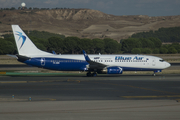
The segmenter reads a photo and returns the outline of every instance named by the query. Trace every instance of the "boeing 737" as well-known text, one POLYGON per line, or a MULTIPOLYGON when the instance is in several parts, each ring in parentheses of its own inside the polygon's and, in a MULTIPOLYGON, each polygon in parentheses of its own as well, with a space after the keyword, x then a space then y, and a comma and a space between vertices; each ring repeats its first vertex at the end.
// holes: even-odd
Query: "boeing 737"
POLYGON ((85 51, 83 51, 83 55, 61 55, 49 53, 38 49, 28 37, 18 25, 12 25, 12 28, 17 48, 18 52, 17 56, 17 60, 26 64, 30 65, 47 69, 62 71, 83 71, 87 72, 87 76, 97 76, 97 74, 122 74, 124 70, 125 71, 153 71, 155 76, 155 72, 160 72, 164 69, 170 67, 170 64, 162 59, 158 57, 145 55, 101 55, 102 54, 96 55, 87 55, 85 51))

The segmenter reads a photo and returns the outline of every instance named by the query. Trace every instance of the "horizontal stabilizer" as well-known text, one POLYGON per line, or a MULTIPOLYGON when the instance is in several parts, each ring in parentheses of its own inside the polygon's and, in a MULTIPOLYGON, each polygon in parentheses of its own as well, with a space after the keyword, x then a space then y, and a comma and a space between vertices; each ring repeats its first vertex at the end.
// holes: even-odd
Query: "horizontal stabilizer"
POLYGON ((18 61, 23 62, 32 58, 24 56, 21 55, 17 55, 18 59, 18 61))
POLYGON ((17 59, 19 58, 15 55, 7 54, 8 56, 13 57, 17 59))

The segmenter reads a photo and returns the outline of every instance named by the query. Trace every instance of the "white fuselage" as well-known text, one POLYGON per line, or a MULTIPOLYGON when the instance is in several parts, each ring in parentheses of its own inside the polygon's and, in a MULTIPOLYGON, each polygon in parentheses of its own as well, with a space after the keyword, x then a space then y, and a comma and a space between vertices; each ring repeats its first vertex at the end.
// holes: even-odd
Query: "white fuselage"
MULTIPOLYGON (((117 66, 122 67, 124 71, 144 71, 142 70, 148 71, 161 70, 170 67, 170 64, 167 62, 162 60, 161 58, 152 56, 144 55, 89 55, 89 57, 92 61, 106 65, 107 67, 110 66, 117 66)), ((34 58, 45 58, 45 64, 46 64, 46 59, 48 58, 52 60, 48 61, 47 62, 49 62, 53 65, 56 65, 66 63, 66 64, 71 63, 71 65, 75 64, 79 64, 86 61, 83 55, 56 55, 52 54, 50 55, 45 55, 39 56, 41 55, 36 56, 32 55, 29 55, 29 57, 34 58), (73 61, 76 60, 76 62, 73 61)), ((87 64, 88 66, 88 63, 87 64)))

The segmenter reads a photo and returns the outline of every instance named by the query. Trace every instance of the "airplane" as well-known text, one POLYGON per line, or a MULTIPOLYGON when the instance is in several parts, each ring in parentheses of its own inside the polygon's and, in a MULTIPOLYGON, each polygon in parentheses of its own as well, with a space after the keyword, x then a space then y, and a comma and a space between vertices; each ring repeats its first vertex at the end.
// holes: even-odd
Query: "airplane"
POLYGON ((158 57, 146 55, 126 55, 122 54, 112 55, 107 55, 97 54, 87 55, 85 51, 83 49, 83 55, 74 55, 70 54, 66 55, 67 54, 62 55, 54 54, 43 51, 37 48, 34 44, 23 31, 19 26, 20 25, 12 25, 12 28, 17 48, 18 52, 16 56, 18 61, 25 63, 32 66, 40 67, 46 69, 56 70, 61 71, 83 71, 87 72, 87 76, 97 76, 97 74, 122 74, 124 70, 125 71, 153 71, 155 77, 155 73, 160 72, 164 69, 169 67, 171 66, 169 63, 158 57))

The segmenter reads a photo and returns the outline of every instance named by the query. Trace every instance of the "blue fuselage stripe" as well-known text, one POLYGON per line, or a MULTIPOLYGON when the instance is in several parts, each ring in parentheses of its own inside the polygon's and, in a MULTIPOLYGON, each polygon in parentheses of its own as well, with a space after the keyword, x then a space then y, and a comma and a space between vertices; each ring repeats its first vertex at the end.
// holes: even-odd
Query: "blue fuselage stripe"
POLYGON ((67 59, 51 58, 33 58, 30 60, 25 61, 26 64, 35 66, 44 68, 49 69, 63 71, 82 71, 86 70, 86 66, 88 63, 86 61, 80 60, 67 59))
MULTIPOLYGON (((30 65, 43 68, 47 69, 63 71, 86 71, 87 69, 86 67, 89 63, 84 60, 67 59, 57 58, 33 58, 24 62, 25 63, 29 65, 30 65)), ((158 70, 160 69, 144 68, 129 67, 125 67, 119 66, 124 69, 122 70, 125 71, 153 71, 158 70)))

